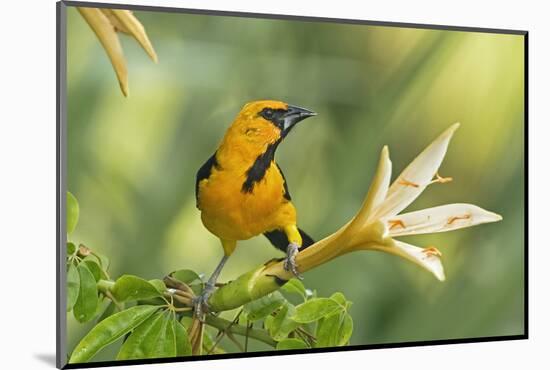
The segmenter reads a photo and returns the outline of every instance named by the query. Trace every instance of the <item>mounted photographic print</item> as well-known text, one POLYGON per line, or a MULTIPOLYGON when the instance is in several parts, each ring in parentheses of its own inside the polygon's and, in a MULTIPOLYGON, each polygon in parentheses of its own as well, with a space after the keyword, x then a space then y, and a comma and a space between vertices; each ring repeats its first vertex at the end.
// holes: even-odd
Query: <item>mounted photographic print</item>
POLYGON ((58 2, 58 367, 65 368, 153 363, 527 338, 526 141, 526 69, 527 31, 438 26, 76 2, 58 2))

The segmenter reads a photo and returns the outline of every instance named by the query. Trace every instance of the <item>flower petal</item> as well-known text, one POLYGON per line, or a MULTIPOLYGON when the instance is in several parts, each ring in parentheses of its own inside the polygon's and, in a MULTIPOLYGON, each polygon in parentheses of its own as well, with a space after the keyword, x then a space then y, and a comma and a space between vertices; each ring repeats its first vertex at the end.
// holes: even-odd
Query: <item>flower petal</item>
POLYGON ((383 220, 387 225, 390 237, 420 234, 444 232, 477 225, 480 224, 494 222, 502 220, 502 217, 496 213, 490 212, 472 204, 450 204, 398 215, 392 218, 388 218, 383 220))
POLYGON ((118 37, 113 26, 109 20, 101 10, 96 8, 92 8, 78 7, 77 9, 95 33, 105 50, 111 62, 117 76, 121 90, 124 96, 128 96, 128 81, 126 64, 121 45, 118 37))
POLYGON ((417 264, 418 265, 431 272, 438 280, 443 281, 445 280, 444 270, 439 253, 434 253, 435 249, 431 248, 420 248, 394 239, 394 246, 371 246, 371 249, 385 252, 399 256, 417 264))
POLYGON ((391 177, 391 162, 389 158, 389 151, 387 146, 384 146, 381 152, 377 170, 373 179, 366 197, 360 210, 353 221, 362 227, 365 224, 373 210, 377 208, 384 200, 388 190, 391 177))
POLYGON ((458 122, 446 130, 421 153, 410 164, 399 176, 391 186, 388 191, 386 199, 375 212, 374 217, 379 218, 387 216, 391 217, 399 213, 414 201, 431 182, 442 162, 444 157, 450 140, 455 130, 460 126, 458 122))
POLYGON ((146 52, 152 60, 156 63, 158 62, 158 58, 156 53, 146 33, 145 29, 138 19, 133 15, 131 11, 127 10, 117 9, 105 9, 113 14, 113 15, 123 27, 122 29, 124 32, 133 36, 146 52))

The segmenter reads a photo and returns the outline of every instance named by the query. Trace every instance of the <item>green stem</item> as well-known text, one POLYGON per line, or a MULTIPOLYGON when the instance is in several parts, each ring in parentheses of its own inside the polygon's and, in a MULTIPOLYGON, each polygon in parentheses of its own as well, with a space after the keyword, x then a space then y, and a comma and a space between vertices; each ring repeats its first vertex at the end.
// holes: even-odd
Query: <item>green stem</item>
MULTIPOLYGON (((391 246, 394 241, 389 237, 384 237, 385 226, 380 220, 358 229, 356 222, 352 220, 336 232, 298 253, 296 257, 299 272, 303 273, 328 262, 337 257, 347 253, 362 250, 374 250, 391 246)), ((256 269, 242 275, 235 280, 228 283, 215 291, 208 300, 208 304, 212 312, 217 312, 229 310, 239 307, 249 302, 260 298, 278 289, 293 277, 292 273, 285 270, 281 261, 272 260, 256 269)))
MULTIPOLYGON (((240 276, 235 280, 228 283, 215 291, 208 300, 208 304, 212 312, 219 312, 233 309, 260 298, 278 289, 294 276, 292 273, 284 269, 281 261, 272 260, 259 267, 240 276)), ((328 237, 318 242, 306 249, 298 253, 296 260, 300 272, 305 272, 338 256, 342 249, 341 237, 348 226, 346 224, 342 229, 328 237)))
POLYGON ((276 278, 279 275, 267 276, 265 272, 267 264, 256 269, 242 275, 233 281, 216 290, 210 297, 208 301, 209 309, 213 312, 218 312, 230 310, 241 306, 264 296, 280 288, 279 282, 285 282, 276 278))
POLYGON ((97 283, 97 287, 99 291, 105 294, 110 293, 115 283, 114 281, 100 279, 97 283))
POLYGON ((205 323, 220 330, 224 330, 228 329, 228 332, 237 335, 246 336, 248 331, 248 336, 262 342, 267 344, 275 348, 278 343, 270 337, 267 331, 259 329, 253 328, 248 329, 242 325, 234 324, 230 321, 222 318, 211 315, 207 315, 205 319, 205 323))
POLYGON ((124 304, 119 303, 113 296, 112 291, 112 289, 115 283, 114 281, 100 279, 97 283, 98 292, 99 291, 102 293, 113 302, 119 311, 125 310, 124 309, 124 304))

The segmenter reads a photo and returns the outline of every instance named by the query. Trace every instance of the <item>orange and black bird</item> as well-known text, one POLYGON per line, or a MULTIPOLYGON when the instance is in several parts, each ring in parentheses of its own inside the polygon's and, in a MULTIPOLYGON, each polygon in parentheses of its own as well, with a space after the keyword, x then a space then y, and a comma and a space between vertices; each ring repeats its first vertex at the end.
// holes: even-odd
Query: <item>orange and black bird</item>
POLYGON ((224 256, 209 279, 202 294, 196 301, 197 310, 207 306, 207 301, 214 288, 217 279, 225 263, 236 247, 238 241, 249 239, 263 233, 275 247, 285 252, 284 268, 300 278, 295 262, 295 257, 299 249, 313 244, 313 239, 297 227, 297 216, 284 175, 274 158, 278 146, 299 121, 317 115, 314 112, 278 101, 266 100, 246 103, 226 132, 217 150, 199 169, 196 176, 196 195, 197 207, 201 212, 201 219, 205 227, 220 239, 224 252, 224 256))

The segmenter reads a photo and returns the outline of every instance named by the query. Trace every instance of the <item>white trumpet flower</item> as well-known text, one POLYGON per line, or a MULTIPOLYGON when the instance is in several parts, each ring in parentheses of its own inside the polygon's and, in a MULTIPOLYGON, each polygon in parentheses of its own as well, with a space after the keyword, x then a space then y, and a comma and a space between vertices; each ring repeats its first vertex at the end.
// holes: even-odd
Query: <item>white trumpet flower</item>
POLYGON ((362 234, 371 236, 352 249, 375 250, 382 251, 403 257, 417 264, 431 272, 441 281, 446 280, 441 260, 441 252, 434 247, 420 248, 394 239, 394 237, 451 231, 484 223, 494 222, 502 220, 501 216, 470 204, 449 204, 408 213, 399 214, 406 208, 431 184, 451 182, 452 178, 439 176, 438 170, 446 153, 449 141, 460 124, 456 123, 444 132, 421 153, 397 178, 390 187, 391 163, 387 147, 383 148, 377 171, 366 199, 361 210, 352 222, 362 229, 362 234))
MULTIPOLYGON (((429 185, 438 183, 442 184, 450 182, 452 178, 439 176, 438 171, 445 155, 451 137, 459 126, 458 122, 449 128, 425 149, 397 178, 390 187, 391 165, 388 148, 383 148, 376 173, 360 210, 353 218, 338 230, 299 252, 296 257, 299 272, 306 272, 344 254, 362 250, 370 250, 381 251, 400 256, 417 264, 431 272, 441 281, 446 280, 441 260, 441 252, 433 246, 422 248, 394 239, 401 236, 443 232, 490 222, 501 221, 501 216, 470 204, 450 204, 408 213, 401 214, 429 185)), ((293 277, 293 273, 284 269, 283 263, 272 260, 254 270, 250 271, 216 291, 209 299, 209 304, 212 310, 219 311, 234 309, 280 288, 280 283, 288 280, 293 277)))

